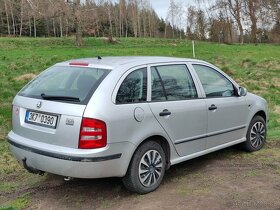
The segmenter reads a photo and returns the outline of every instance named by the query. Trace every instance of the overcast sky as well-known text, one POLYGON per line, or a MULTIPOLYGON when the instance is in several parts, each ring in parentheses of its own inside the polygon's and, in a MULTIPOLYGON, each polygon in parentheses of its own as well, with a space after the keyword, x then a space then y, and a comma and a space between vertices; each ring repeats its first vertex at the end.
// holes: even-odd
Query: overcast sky
MULTIPOLYGON (((168 10, 170 2, 170 0, 152 0, 150 1, 154 9, 157 13, 159 17, 165 19, 167 15, 168 10)), ((194 4, 195 0, 175 0, 175 2, 183 4, 182 5, 182 7, 184 7, 188 4, 194 4)))

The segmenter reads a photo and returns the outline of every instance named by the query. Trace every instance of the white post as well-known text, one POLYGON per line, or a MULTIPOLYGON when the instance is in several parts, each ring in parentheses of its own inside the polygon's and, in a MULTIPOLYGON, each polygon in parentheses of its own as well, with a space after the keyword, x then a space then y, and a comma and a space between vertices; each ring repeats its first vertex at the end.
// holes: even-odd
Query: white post
POLYGON ((193 58, 195 58, 195 42, 196 41, 192 40, 192 46, 193 54, 193 58))

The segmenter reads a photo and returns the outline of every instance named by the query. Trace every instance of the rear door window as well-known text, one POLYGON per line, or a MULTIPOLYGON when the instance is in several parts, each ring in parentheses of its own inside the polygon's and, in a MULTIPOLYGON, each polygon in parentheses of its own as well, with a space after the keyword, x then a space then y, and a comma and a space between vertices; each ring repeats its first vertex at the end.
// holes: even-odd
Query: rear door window
POLYGON ((178 65, 173 65, 157 66, 151 67, 152 83, 152 101, 166 101, 183 100, 197 98, 197 92, 194 83, 186 65, 182 64, 176 64, 178 65))
POLYGON ((52 96, 52 100, 58 100, 64 102, 71 102, 70 100, 65 100, 62 98, 76 98, 80 100, 76 101, 72 101, 73 102, 84 103, 85 105, 89 99, 98 86, 101 82, 106 76, 109 72, 109 70, 99 69, 94 68, 54 66, 47 70, 42 73, 30 83, 26 86, 20 91, 19 95, 29 97, 42 98, 42 94, 46 96, 52 96))
POLYGON ((145 68, 141 68, 143 69, 136 70, 131 73, 125 78, 120 87, 117 94, 116 101, 117 105, 118 104, 137 103, 146 102, 147 98, 147 69, 145 68))

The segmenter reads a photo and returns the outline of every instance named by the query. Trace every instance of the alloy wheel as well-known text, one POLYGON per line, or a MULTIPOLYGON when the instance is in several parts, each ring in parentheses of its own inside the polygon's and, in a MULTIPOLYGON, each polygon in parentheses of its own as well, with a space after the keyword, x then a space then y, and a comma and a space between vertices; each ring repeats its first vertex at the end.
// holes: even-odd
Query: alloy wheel
POLYGON ((250 133, 250 140, 252 147, 257 148, 261 146, 264 142, 265 138, 265 126, 261 121, 260 123, 259 121, 255 123, 252 127, 250 133))
POLYGON ((162 172, 162 168, 163 164, 162 162, 162 158, 159 152, 155 150, 149 150, 143 155, 139 164, 139 171, 138 173, 139 179, 142 185, 146 187, 150 187, 157 183, 157 182, 161 176, 162 172))

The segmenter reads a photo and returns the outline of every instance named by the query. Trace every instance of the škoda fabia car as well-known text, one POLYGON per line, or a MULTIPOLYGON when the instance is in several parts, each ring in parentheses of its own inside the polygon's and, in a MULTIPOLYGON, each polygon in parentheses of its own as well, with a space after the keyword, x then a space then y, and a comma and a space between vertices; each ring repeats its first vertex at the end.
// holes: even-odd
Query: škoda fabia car
POLYGON ((99 58, 80 59, 59 63, 44 71, 37 77, 27 84, 14 98, 12 112, 12 129, 7 136, 11 152, 28 171, 35 173, 47 172, 67 177, 82 178, 123 177, 123 183, 130 190, 143 194, 155 190, 160 184, 167 169, 172 165, 227 147, 241 143, 249 151, 256 151, 263 147, 266 136, 266 125, 268 121, 267 102, 260 97, 247 92, 228 76, 216 67, 204 61, 180 58, 154 57, 97 57, 99 58))

